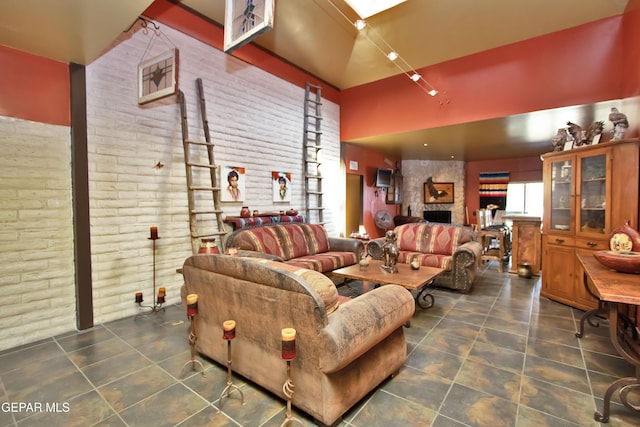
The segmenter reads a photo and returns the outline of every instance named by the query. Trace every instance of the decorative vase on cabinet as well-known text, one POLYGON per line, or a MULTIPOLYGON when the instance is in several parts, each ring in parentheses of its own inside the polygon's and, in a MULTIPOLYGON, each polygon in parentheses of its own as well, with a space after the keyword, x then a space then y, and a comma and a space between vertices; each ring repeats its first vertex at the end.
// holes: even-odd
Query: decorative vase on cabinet
POLYGON ((613 229, 628 220, 633 227, 638 227, 639 174, 638 170, 640 151, 638 141, 612 141, 596 145, 580 147, 569 151, 549 153, 543 156, 544 206, 543 224, 542 279, 541 296, 549 298, 586 311, 596 307, 598 303, 584 288, 580 263, 576 262, 576 255, 582 253, 590 254, 594 251, 609 249, 609 236, 613 229))

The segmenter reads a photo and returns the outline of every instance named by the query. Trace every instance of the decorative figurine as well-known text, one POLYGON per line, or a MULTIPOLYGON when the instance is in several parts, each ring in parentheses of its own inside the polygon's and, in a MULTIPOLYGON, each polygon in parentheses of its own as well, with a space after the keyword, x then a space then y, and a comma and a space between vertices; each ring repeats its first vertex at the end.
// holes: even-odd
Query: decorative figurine
POLYGON ((608 118, 612 123, 614 127, 612 131, 613 135, 612 140, 622 140, 629 126, 628 122, 627 117, 624 113, 619 112, 616 107, 612 107, 608 118))
POLYGON ((567 130, 566 128, 559 128, 556 135, 551 139, 551 142, 553 147, 553 151, 562 151, 564 150, 564 146, 568 139, 568 135, 567 130))
POLYGON ((396 233, 392 230, 386 231, 386 241, 382 247, 383 258, 384 262, 381 268, 384 271, 390 273, 397 273, 398 271, 397 266, 396 266, 399 253, 396 244, 396 233))
POLYGON ((587 144, 592 144, 596 136, 602 134, 604 127, 604 121, 594 121, 588 128, 586 132, 586 140, 587 144))
POLYGON ((570 121, 567 122, 568 130, 569 134, 573 137, 574 141, 574 146, 578 146, 582 145, 584 140, 583 135, 582 127, 581 126, 570 121))

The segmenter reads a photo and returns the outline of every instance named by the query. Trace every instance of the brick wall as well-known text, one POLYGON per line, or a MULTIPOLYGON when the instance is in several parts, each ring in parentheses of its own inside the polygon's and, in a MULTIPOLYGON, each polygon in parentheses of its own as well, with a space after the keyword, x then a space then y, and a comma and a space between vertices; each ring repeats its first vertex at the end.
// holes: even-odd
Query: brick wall
POLYGON ((70 162, 70 132, 69 127, 43 124, 14 118, 0 117, 0 189, 0 266, 0 294, 0 349, 13 347, 71 330, 75 327, 75 302, 70 162))
MULTIPOLYGON (((244 203, 223 203, 225 215, 238 215, 243 204, 263 212, 303 208, 302 145, 304 89, 258 69, 163 25, 161 38, 139 30, 122 36, 99 58, 87 66, 87 98, 91 243, 94 316, 96 324, 135 314, 134 293, 143 290, 146 303, 153 300, 153 254, 148 228, 159 227, 156 255, 156 286, 167 288, 167 303, 178 303, 182 277, 175 272, 192 252, 188 224, 186 182, 179 109, 175 96, 139 106, 137 102, 137 64, 175 46, 180 50, 179 83, 187 98, 191 139, 203 137, 195 89, 195 78, 203 78, 209 120, 217 164, 246 166, 246 195, 244 203), (292 173, 292 202, 283 205, 272 201, 271 172, 275 170, 292 173)), ((76 328, 69 128, 0 117, 0 169, 2 204, 0 208, 0 261, 3 267, 0 277, 0 331, 0 350, 70 331, 76 328)), ((327 229, 331 235, 337 235, 344 223, 344 173, 340 167, 339 105, 323 100, 323 168, 327 229)))
MULTIPOLYGON (((223 203, 224 215, 237 216, 244 204, 263 213, 304 207, 302 169, 303 89, 162 25, 163 36, 158 38, 137 30, 133 36, 124 35, 103 56, 87 67, 90 182, 91 235, 95 322, 99 323, 136 313, 134 293, 142 290, 146 301, 152 300, 152 247, 149 239, 149 226, 158 226, 161 239, 157 241, 156 287, 166 287, 169 303, 178 302, 182 278, 175 271, 191 253, 187 207, 186 182, 179 107, 174 96, 139 106, 136 95, 137 64, 176 46, 179 50, 179 85, 186 97, 191 140, 203 139, 195 82, 196 78, 202 78, 207 105, 207 114, 218 165, 246 166, 245 201, 236 203, 223 203), (292 202, 285 204, 272 202, 271 171, 292 172, 292 202), (159 161, 165 166, 160 169, 154 167, 159 161), (155 37, 147 54, 150 37, 155 37)), ((344 188, 343 175, 340 171, 339 106, 326 100, 323 105, 323 151, 325 189, 344 188)), ((339 190, 326 197, 329 208, 325 215, 329 234, 336 235, 341 226, 343 206, 328 201, 343 200, 339 190)))

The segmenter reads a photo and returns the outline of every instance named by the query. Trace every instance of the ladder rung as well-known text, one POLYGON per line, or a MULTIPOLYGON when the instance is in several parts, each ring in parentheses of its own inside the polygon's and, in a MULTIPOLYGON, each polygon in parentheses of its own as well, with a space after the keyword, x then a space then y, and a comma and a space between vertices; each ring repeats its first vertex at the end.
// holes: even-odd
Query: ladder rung
POLYGON ((187 162, 187 165, 193 167, 199 167, 211 169, 215 169, 218 167, 215 165, 200 163, 187 162))
POLYGON ((323 195, 323 192, 315 191, 307 191, 307 194, 310 195, 323 195))
POLYGON ((324 178, 321 176, 309 174, 308 174, 304 176, 306 177, 304 178, 312 179, 316 179, 320 180, 324 178))
POLYGON ((187 141, 188 144, 204 146, 208 146, 213 147, 216 145, 214 143, 203 141, 187 141))
POLYGON ((325 210, 325 208, 323 207, 309 207, 311 208, 307 208, 307 210, 320 211, 325 210))
POLYGON ((306 117, 315 119, 320 120, 322 120, 322 117, 320 115, 308 114, 309 113, 305 114, 306 117))
POLYGON ((322 105, 322 102, 318 100, 311 98, 306 98, 306 101, 309 102, 313 103, 317 105, 322 105))
POLYGON ((308 144, 304 146, 307 148, 318 149, 319 149, 323 148, 319 145, 310 145, 308 144))
POLYGON ((192 186, 188 188, 191 190, 200 191, 220 191, 220 187, 207 187, 203 186, 203 187, 196 186, 192 186))
POLYGON ((304 131, 311 133, 313 133, 317 135, 322 135, 322 131, 309 129, 307 129, 304 131))
POLYGON ((306 159, 306 163, 313 163, 320 164, 320 162, 316 160, 310 159, 306 159))
POLYGON ((192 215, 203 214, 212 214, 223 213, 223 211, 219 209, 207 210, 200 210, 195 209, 190 211, 190 212, 192 215))

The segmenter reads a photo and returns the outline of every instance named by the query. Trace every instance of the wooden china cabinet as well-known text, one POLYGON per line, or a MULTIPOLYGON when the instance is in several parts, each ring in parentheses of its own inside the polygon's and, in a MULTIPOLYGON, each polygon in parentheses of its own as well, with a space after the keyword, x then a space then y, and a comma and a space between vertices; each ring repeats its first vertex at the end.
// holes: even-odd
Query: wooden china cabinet
POLYGON ((632 228, 638 229, 640 175, 638 170, 640 154, 638 141, 612 141, 596 145, 579 147, 566 151, 543 154, 544 208, 542 246, 542 285, 540 295, 585 311, 597 307, 597 301, 585 291, 582 280, 583 270, 575 255, 582 254, 590 255, 595 250, 609 250, 609 238, 612 232, 627 221, 632 228))

